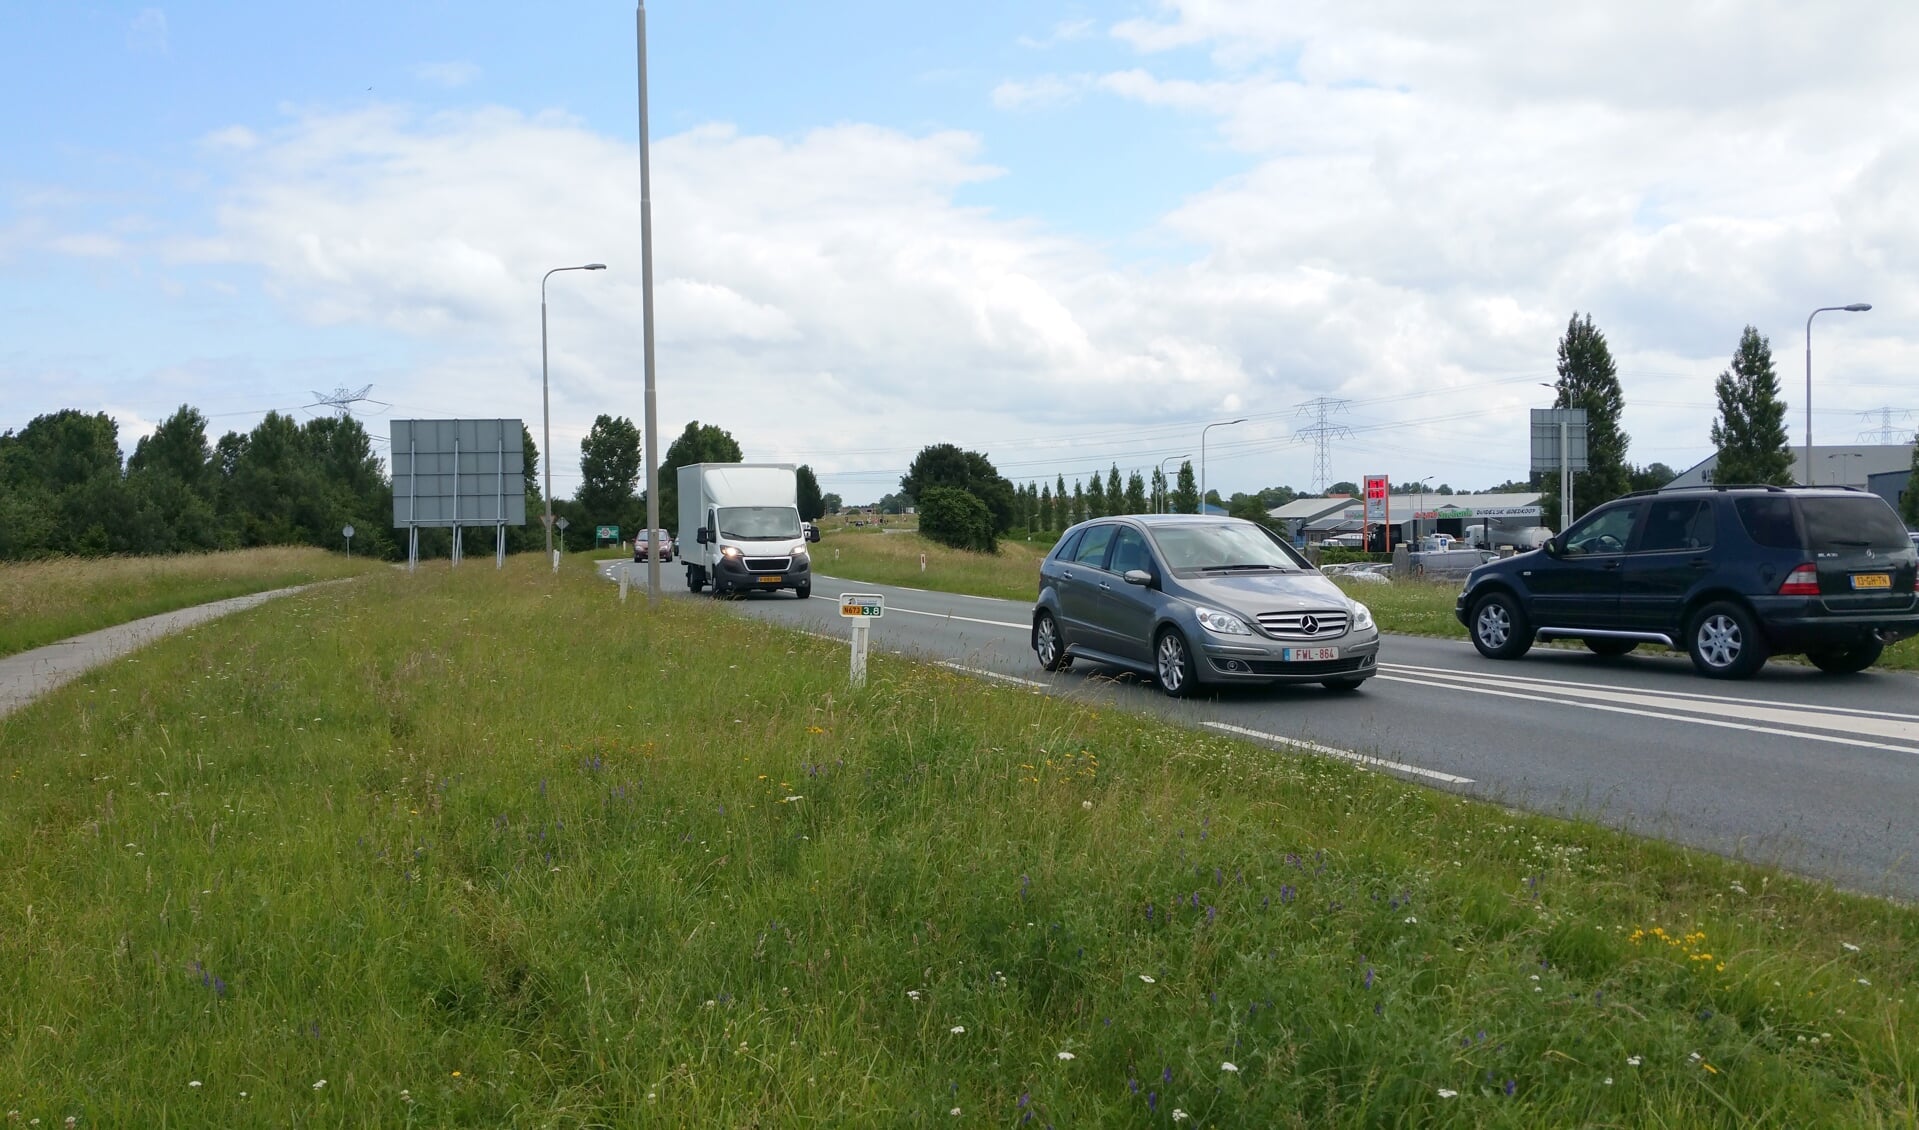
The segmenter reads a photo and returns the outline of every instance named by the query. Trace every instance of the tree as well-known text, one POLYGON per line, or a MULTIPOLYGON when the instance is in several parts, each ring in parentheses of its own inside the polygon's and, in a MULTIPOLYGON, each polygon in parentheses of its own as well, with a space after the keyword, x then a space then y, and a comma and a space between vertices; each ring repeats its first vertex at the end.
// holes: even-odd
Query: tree
POLYGON ((1267 510, 1258 494, 1234 493, 1226 507, 1231 517, 1244 519, 1265 525, 1270 521, 1267 510))
POLYGON ((1913 450, 1911 460, 1911 470, 1906 487, 1901 497, 1901 515, 1909 528, 1919 529, 1919 434, 1915 434, 1913 441, 1913 450))
POLYGON ((843 507, 843 501, 840 495, 829 492, 823 496, 822 501, 826 513, 836 515, 840 513, 843 507))
POLYGON ((1195 513, 1199 512, 1197 483, 1191 460, 1186 460, 1181 463, 1172 497, 1172 511, 1176 513, 1195 513))
MULTIPOLYGON (((1605 337, 1594 325, 1589 313, 1583 320, 1575 313, 1558 347, 1556 408, 1584 408, 1587 414, 1588 470, 1575 473, 1573 507, 1577 514, 1626 492, 1631 484, 1626 456, 1630 437, 1621 429, 1620 418, 1623 411, 1623 394, 1605 337)), ((1558 518, 1558 475, 1549 476, 1546 505, 1550 517, 1558 518)))
POLYGON ((1331 485, 1328 489, 1327 497, 1343 496, 1352 497, 1358 497, 1361 492, 1360 488, 1357 484, 1350 481, 1341 481, 1331 485))
POLYGON ((1711 425, 1710 438, 1719 452, 1712 481, 1723 484, 1791 485, 1794 461, 1787 443, 1785 409, 1768 341, 1752 325, 1746 325, 1729 367, 1716 381, 1719 417, 1711 425))
POLYGON ((1054 498, 1051 486, 1042 486, 1039 502, 1039 520, 1040 528, 1045 531, 1053 531, 1061 528, 1055 521, 1055 513, 1054 498))
POLYGON ((1138 471, 1133 471, 1128 478, 1125 496, 1126 513, 1139 514, 1148 512, 1149 507, 1147 499, 1145 480, 1138 471))
POLYGON ((1106 484, 1106 496, 1109 515, 1125 514, 1125 501, 1122 480, 1115 462, 1111 467, 1106 484))
POLYGON ((148 471, 164 473, 198 491, 204 491, 208 485, 209 468, 213 453, 207 437, 207 419, 192 406, 182 405, 173 415, 159 425, 152 434, 140 439, 127 463, 128 473, 148 471))
POLYGON ((985 503, 970 492, 961 488, 935 485, 927 487, 924 493, 916 496, 921 533, 935 541, 954 548, 991 553, 996 550, 994 518, 985 503))
POLYGON ((801 520, 809 522, 815 521, 826 513, 824 499, 814 472, 809 465, 802 464, 796 468, 798 507, 801 520))
POLYGON ((1152 471, 1150 483, 1151 506, 1154 512, 1161 512, 1167 508, 1167 481, 1162 469, 1157 466, 1152 471))
POLYGON ((984 454, 963 450, 950 443, 940 443, 923 448, 900 481, 902 490, 916 499, 922 498, 924 490, 933 486, 947 486, 967 491, 985 503, 993 516, 996 531, 1007 532, 1014 528, 1016 517, 1013 483, 1001 476, 984 454))
POLYGON ((1077 478, 1073 486, 1072 505, 1069 524, 1075 524, 1086 520, 1089 516, 1087 502, 1080 482, 1077 478))
POLYGON ((683 538, 690 535, 692 531, 678 530, 678 467, 700 463, 735 463, 743 461, 742 449, 731 434, 718 426, 693 420, 668 447, 658 469, 660 500, 659 513, 661 524, 683 538))
POLYGON ((1104 517, 1111 513, 1108 504, 1104 481, 1101 475, 1094 473, 1090 478, 1085 497, 1088 518, 1104 517))
POLYGON ((1654 490, 1664 487, 1677 477, 1678 473, 1662 462, 1655 462, 1645 467, 1636 468, 1631 472, 1630 486, 1633 491, 1654 490))
POLYGON ((581 482, 574 496, 586 513, 586 525, 617 523, 633 499, 641 466, 641 439, 639 430, 629 418, 600 414, 581 442, 581 482))

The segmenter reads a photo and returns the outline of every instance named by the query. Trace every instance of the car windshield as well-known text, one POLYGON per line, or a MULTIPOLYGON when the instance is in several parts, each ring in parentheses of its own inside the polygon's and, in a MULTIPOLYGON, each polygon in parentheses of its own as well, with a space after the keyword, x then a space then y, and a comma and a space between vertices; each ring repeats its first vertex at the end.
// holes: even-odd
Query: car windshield
POLYGON ((637 536, 636 540, 640 542, 651 542, 656 540, 661 542, 670 541, 670 535, 664 530, 658 530, 651 536, 645 531, 641 531, 637 536))
POLYGON ((1154 529, 1151 534, 1168 566, 1175 574, 1247 572, 1304 572, 1308 568, 1263 529, 1250 523, 1221 523, 1217 525, 1186 525, 1154 529))
POLYGON ((1890 506, 1878 496, 1802 498, 1799 502, 1811 546, 1815 553, 1836 546, 1868 548, 1877 551, 1900 550, 1911 546, 1908 534, 1890 506))
POLYGON ((718 510, 719 537, 729 540, 760 540, 797 539, 802 535, 797 509, 790 507, 723 507, 718 510))

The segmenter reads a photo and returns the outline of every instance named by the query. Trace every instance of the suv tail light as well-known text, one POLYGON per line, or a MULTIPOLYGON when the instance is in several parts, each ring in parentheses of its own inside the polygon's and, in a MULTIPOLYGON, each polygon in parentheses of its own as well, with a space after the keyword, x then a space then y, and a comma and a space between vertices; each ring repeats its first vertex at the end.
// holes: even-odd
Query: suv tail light
POLYGON ((1784 581, 1778 590, 1778 595, 1795 595, 1816 596, 1820 593, 1815 566, 1811 564, 1802 564, 1793 570, 1784 581))

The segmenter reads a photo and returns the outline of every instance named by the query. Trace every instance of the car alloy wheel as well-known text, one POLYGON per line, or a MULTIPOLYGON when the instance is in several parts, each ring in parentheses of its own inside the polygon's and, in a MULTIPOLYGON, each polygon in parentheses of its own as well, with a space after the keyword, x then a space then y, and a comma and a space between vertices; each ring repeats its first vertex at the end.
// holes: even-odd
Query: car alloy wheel
POLYGON ((1050 671, 1056 671, 1068 665, 1071 661, 1064 655, 1064 647, 1056 621, 1050 613, 1042 612, 1036 620, 1034 640, 1036 655, 1043 669, 1050 671))
POLYGON ((1690 633, 1690 651, 1696 670, 1709 677, 1735 679, 1749 678, 1766 662, 1766 647, 1750 614, 1737 604, 1723 602, 1710 605, 1699 614, 1690 633))
POLYGON ((1191 692, 1193 681, 1192 663, 1183 637, 1177 630, 1167 629, 1160 634, 1155 650, 1157 680, 1165 694, 1172 698, 1184 697, 1191 692))
POLYGON ((1475 602, 1471 616, 1473 643, 1482 656, 1497 659, 1515 659, 1525 654, 1531 647, 1533 630, 1512 596, 1503 592, 1492 592, 1475 602))

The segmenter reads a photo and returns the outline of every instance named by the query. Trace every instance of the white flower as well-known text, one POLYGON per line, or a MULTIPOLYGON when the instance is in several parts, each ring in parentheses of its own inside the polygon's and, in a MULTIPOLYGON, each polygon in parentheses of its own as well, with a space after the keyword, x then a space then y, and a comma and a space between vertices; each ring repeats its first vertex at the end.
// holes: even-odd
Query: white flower
POLYGON ((1076 1058, 1073 1052, 1067 1051, 1061 1051, 1057 1053, 1057 1059, 1064 1061, 1069 1061, 1076 1058))
POLYGON ((1605 1077, 1603 1081, 1603 1085, 1609 1086, 1613 1085, 1613 1077, 1605 1077))
POLYGON ((1628 1065, 1636 1067, 1642 1064, 1642 1056, 1634 1055, 1628 1057, 1626 1061, 1628 1065))
POLYGON ((1866 978, 1862 977, 1857 979, 1857 983, 1863 985, 1870 985, 1870 981, 1866 978))
POLYGON ((949 1029, 951 1034, 964 1034, 966 1030, 964 1026, 956 1025, 949 1029))
POLYGON ((1237 1073, 1239 1070, 1236 1065, 1230 1062, 1222 1062, 1221 1067, 1221 1071, 1226 1072, 1237 1073))
POLYGON ((1156 983, 1155 978, 1149 975, 1144 974, 1140 974, 1138 979, 1147 984, 1152 984, 1156 983))
POLYGON ((1188 1117, 1187 1113, 1181 1109, 1175 1108, 1171 1113, 1172 1121, 1177 1122, 1185 1121, 1188 1117))
POLYGON ((1418 920, 1416 916, 1409 916, 1403 920, 1405 924, 1417 924, 1418 920))
POLYGON ((920 998, 921 994, 918 990, 910 990, 906 993, 910 1000, 917 1002, 920 998))
POLYGON ((962 1111, 960 1107, 954 1107, 948 1112, 952 1116, 957 1117, 961 1115, 962 1111))
POLYGON ((1082 800, 1082 808, 1085 810, 1091 810, 1094 804, 1089 800, 1082 800))
POLYGON ((1437 1091, 1438 1096, 1445 1099, 1457 1097, 1458 1091, 1440 1087, 1437 1091))
POLYGON ((1702 1057, 1697 1051, 1689 1053, 1689 1061, 1694 1062, 1699 1062, 1702 1057))
POLYGON ((804 795, 791 795, 784 798, 785 802, 792 802, 799 801, 804 799, 804 795))
POLYGON ((199 1080, 191 1080, 188 1085, 191 1088, 200 1088, 203 1083, 199 1080))
POLYGON ((1844 949, 1850 952, 1860 952, 1861 947, 1853 943, 1841 941, 1841 944, 1844 949))
POLYGON ((312 1084, 312 1089, 317 1091, 325 1087, 327 1081, 323 1078, 312 1084))

